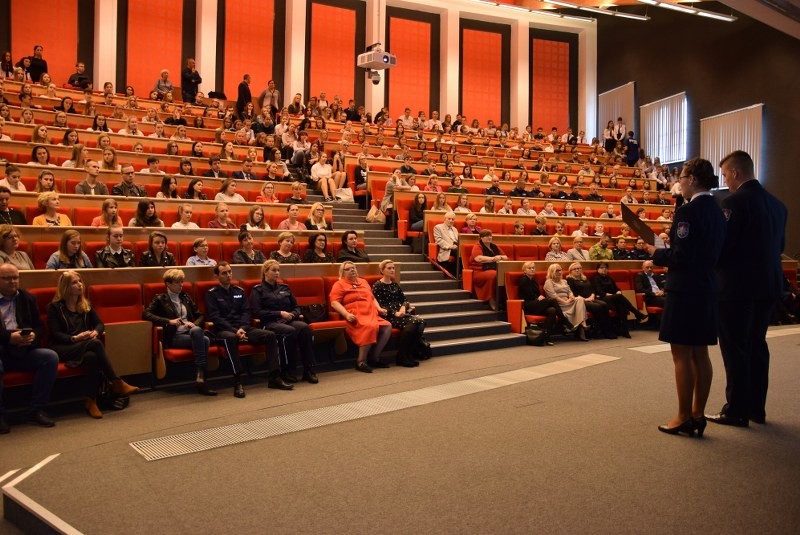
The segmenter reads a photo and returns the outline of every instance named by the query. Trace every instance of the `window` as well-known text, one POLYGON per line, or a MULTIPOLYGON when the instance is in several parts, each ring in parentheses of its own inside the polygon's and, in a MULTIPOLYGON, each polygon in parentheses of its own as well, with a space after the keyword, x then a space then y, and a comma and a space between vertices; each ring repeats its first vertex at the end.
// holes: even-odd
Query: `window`
POLYGON ((762 133, 762 122, 763 104, 757 104, 752 106, 705 118, 700 119, 701 134, 700 156, 710 161, 721 181, 720 187, 727 187, 719 169, 719 162, 728 154, 736 150, 742 150, 750 154, 753 160, 756 180, 760 178, 760 160, 762 133))
POLYGON ((612 121, 616 124, 618 117, 622 117, 629 130, 634 130, 635 109, 634 98, 635 82, 631 82, 605 92, 598 95, 598 138, 601 138, 608 121, 612 121))
POLYGON ((687 121, 687 102, 685 93, 680 93, 645 105, 640 107, 641 125, 640 145, 644 148, 646 154, 654 158, 658 156, 663 164, 686 161, 687 121))

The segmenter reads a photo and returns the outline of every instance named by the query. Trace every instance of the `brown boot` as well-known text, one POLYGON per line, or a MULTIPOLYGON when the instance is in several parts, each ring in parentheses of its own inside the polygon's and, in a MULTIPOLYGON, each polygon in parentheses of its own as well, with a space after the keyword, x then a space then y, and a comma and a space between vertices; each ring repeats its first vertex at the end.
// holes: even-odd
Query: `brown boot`
POLYGON ((120 378, 112 380, 112 389, 115 394, 123 395, 128 396, 139 391, 139 387, 131 386, 121 379, 120 378))
POLYGON ((97 404, 95 399, 88 399, 85 403, 85 407, 87 414, 91 417, 95 419, 99 419, 103 418, 103 414, 99 408, 97 404))

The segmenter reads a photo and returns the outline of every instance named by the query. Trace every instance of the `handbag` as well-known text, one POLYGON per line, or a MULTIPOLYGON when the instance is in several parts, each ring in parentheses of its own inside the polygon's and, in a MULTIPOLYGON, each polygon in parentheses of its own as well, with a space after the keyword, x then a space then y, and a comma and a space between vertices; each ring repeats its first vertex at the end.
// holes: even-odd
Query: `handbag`
POLYGON ((339 200, 345 202, 354 202, 354 196, 352 188, 340 188, 335 190, 335 197, 339 200))
POLYGON ((544 329, 534 324, 530 324, 526 327, 525 332, 528 345, 541 346, 545 345, 546 335, 544 329))
POLYGON ((365 219, 368 223, 380 223, 385 224, 386 220, 386 216, 380 209, 377 205, 372 205, 365 219))
POLYGON ((328 319, 328 315, 326 305, 317 303, 313 303, 313 304, 302 306, 301 311, 306 323, 310 324, 329 320, 328 319))

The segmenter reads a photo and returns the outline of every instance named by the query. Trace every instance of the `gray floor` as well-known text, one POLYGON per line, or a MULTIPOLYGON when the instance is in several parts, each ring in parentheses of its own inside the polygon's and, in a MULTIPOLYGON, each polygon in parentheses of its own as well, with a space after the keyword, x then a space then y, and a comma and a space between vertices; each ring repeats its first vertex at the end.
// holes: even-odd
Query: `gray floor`
MULTIPOLYGON (((323 374, 319 385, 301 385, 293 392, 268 391, 262 383, 250 386, 246 400, 234 399, 228 387, 216 398, 203 398, 188 391, 154 392, 136 396, 130 408, 95 422, 77 411, 60 419, 54 430, 15 425, 11 434, 0 438, 0 472, 31 466, 57 451, 61 455, 18 487, 83 533, 256 533, 293 531, 304 533, 529 533, 533 532, 668 533, 686 529, 715 533, 797 533, 800 526, 800 398, 796 395, 800 372, 797 359, 800 328, 773 328, 770 341, 773 357, 767 425, 740 430, 709 425, 704 440, 667 436, 655 430, 676 412, 671 358, 667 352, 643 353, 630 348, 658 344, 654 332, 635 332, 633 340, 565 342, 551 348, 522 348, 433 359, 416 369, 392 368, 367 375, 348 370, 323 374), (619 360, 419 407, 159 461, 147 462, 129 446, 129 442, 288 414, 509 371, 587 354, 611 355, 619 360)), ((724 401, 724 372, 717 349, 712 350, 715 375, 709 410, 716 411, 724 401)), ((1 533, 18 533, 6 522, 0 522, 1 533)))

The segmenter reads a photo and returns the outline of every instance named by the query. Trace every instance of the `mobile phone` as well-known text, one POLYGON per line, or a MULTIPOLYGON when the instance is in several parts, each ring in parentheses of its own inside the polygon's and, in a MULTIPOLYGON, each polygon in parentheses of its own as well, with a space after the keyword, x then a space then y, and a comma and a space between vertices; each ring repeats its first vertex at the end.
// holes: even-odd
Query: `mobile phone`
POLYGON ((23 336, 28 336, 33 333, 33 329, 31 328, 23 328, 22 330, 21 328, 20 334, 23 336))

